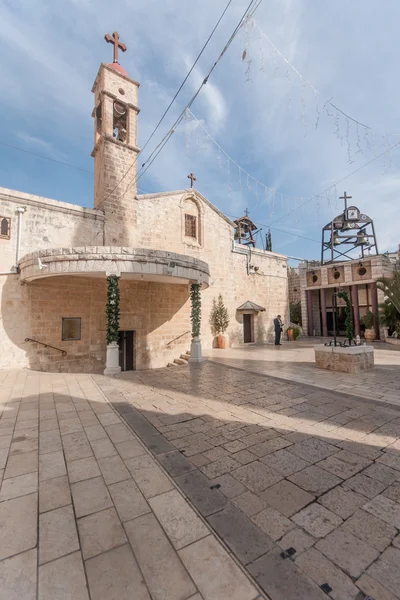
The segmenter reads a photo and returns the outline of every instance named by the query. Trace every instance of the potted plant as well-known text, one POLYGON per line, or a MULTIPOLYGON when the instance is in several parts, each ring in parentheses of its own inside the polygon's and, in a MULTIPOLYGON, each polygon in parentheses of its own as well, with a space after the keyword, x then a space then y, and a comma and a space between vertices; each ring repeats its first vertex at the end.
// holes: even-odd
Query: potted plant
POLYGON ((374 326, 374 317, 371 311, 367 311, 369 312, 361 319, 361 323, 365 326, 365 330, 364 335, 365 339, 369 341, 374 341, 376 338, 376 332, 374 326))
POLYGON ((296 341, 300 336, 301 331, 299 327, 295 326, 289 326, 287 330, 287 334, 289 342, 290 341, 296 341))
POLYGON ((227 341, 225 336, 223 335, 227 329, 229 325, 229 320, 228 311, 224 304, 222 294, 219 294, 217 302, 214 298, 213 302, 213 306, 211 314, 211 323, 213 331, 217 338, 217 342, 218 348, 223 349, 227 348, 227 341))

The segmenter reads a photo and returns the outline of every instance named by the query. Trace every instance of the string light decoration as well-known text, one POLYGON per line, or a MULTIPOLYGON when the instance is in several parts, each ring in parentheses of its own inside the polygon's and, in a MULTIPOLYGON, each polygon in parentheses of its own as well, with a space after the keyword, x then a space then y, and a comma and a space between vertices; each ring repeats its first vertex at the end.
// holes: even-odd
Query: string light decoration
POLYGON ((383 156, 390 154, 392 150, 400 145, 400 140, 395 143, 354 170, 319 193, 309 197, 301 197, 282 194, 275 189, 268 186, 255 177, 230 156, 208 131, 201 120, 196 117, 189 108, 190 117, 193 122, 193 126, 200 130, 207 141, 208 146, 214 145, 216 152, 216 159, 221 170, 226 169, 229 195, 233 190, 235 179, 232 175, 232 165, 236 166, 237 178, 237 185, 241 193, 246 189, 254 194, 256 205, 260 203, 260 197, 267 206, 268 217, 272 219, 275 213, 276 200, 280 201, 281 208, 288 207, 288 212, 268 224, 271 225, 293 214, 294 223, 298 224, 298 215, 300 210, 304 213, 304 208, 312 202, 316 202, 313 214, 317 214, 319 226, 320 220, 321 202, 326 202, 329 206, 333 205, 339 210, 338 197, 336 186, 383 156))
MULTIPOLYGON (((298 80, 300 87, 298 94, 300 103, 300 109, 299 118, 307 136, 308 126, 306 115, 308 109, 312 104, 312 109, 316 114, 314 122, 314 129, 318 129, 322 115, 333 121, 332 131, 342 146, 345 138, 345 147, 349 164, 354 163, 356 155, 363 154, 376 153, 376 145, 379 141, 371 127, 348 114, 333 102, 333 98, 327 99, 289 60, 277 47, 257 23, 253 16, 249 16, 243 26, 246 33, 246 44, 244 53, 247 63, 250 56, 259 57, 259 68, 252 59, 251 67, 254 73, 257 68, 268 76, 272 75, 276 77, 279 71, 283 71, 288 88, 288 108, 291 109, 293 90, 293 80, 298 80), (272 50, 265 52, 262 45, 264 39, 272 50), (258 44, 258 53, 251 51, 254 43, 258 44), (306 91, 312 92, 310 99, 306 100, 306 91), (269 57, 269 73, 265 59, 269 57)), ((385 137, 391 135, 396 141, 400 141, 400 132, 386 133, 385 137)), ((245 82, 249 80, 248 63, 245 73, 245 82)), ((387 161, 387 169, 391 168, 390 155, 387 161)))

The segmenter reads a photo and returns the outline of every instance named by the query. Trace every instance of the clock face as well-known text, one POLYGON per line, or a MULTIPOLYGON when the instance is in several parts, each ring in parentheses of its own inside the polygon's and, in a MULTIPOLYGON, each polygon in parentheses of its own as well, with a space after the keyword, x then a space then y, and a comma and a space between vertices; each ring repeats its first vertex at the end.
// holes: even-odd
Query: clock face
POLYGON ((349 208, 347 212, 347 218, 353 220, 358 220, 359 214, 358 216, 358 211, 357 209, 349 208))

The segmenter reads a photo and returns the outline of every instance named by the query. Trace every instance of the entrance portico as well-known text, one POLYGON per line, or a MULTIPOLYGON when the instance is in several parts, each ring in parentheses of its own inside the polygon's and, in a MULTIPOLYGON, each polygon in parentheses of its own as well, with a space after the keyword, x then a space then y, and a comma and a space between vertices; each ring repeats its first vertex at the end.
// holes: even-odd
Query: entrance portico
POLYGON ((143 249, 98 246, 42 250, 23 257, 20 263, 20 277, 28 286, 31 317, 26 337, 38 341, 37 345, 27 342, 33 368, 50 371, 100 371, 104 369, 106 353, 106 331, 107 277, 111 275, 117 276, 120 296, 120 332, 134 331, 134 367, 139 369, 165 366, 189 347, 190 335, 183 336, 179 343, 169 344, 178 331, 183 334, 190 330, 190 312, 189 289, 191 284, 198 283, 205 290, 209 285, 209 269, 206 263, 196 258, 175 253, 143 249), (62 324, 66 320, 79 322, 79 337, 64 339, 61 334, 62 324))

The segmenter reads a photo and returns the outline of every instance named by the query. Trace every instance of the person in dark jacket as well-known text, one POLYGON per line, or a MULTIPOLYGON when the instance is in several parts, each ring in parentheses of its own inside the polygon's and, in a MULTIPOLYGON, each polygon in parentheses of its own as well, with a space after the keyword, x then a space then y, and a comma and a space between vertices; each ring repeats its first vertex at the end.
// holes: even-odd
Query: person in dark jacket
POLYGON ((279 315, 274 319, 275 339, 275 345, 282 345, 280 339, 281 341, 281 334, 283 330, 283 324, 281 319, 281 315, 279 315))

